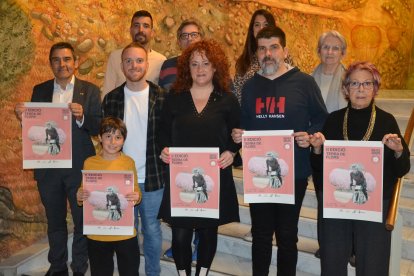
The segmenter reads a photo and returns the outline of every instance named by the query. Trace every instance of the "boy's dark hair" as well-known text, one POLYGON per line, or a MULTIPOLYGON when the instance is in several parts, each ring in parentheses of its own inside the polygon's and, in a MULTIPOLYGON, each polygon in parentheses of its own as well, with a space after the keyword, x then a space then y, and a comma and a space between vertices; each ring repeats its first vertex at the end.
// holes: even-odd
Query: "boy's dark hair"
POLYGON ((151 20, 151 29, 153 26, 153 19, 151 13, 145 10, 140 10, 135 12, 131 19, 131 25, 132 27, 132 23, 134 19, 134 18, 141 17, 149 17, 151 20))
POLYGON ((52 46, 49 53, 49 59, 50 63, 52 61, 51 59, 54 51, 58 49, 69 49, 72 53, 73 59, 76 60, 75 52, 73 47, 70 43, 66 42, 59 42, 53 45, 52 46))
POLYGON ((256 38, 256 43, 257 43, 259 39, 263 38, 268 39, 275 37, 275 38, 279 38, 280 43, 283 48, 287 47, 286 46, 286 36, 283 30, 280 28, 276 26, 277 27, 270 26, 272 27, 266 27, 260 30, 257 35, 256 38))
POLYGON ((127 136, 127 129, 125 123, 120 119, 116 117, 109 116, 104 118, 103 118, 101 122, 100 132, 99 133, 101 136, 106 133, 115 133, 117 129, 118 130, 119 130, 124 139, 125 140, 127 136))

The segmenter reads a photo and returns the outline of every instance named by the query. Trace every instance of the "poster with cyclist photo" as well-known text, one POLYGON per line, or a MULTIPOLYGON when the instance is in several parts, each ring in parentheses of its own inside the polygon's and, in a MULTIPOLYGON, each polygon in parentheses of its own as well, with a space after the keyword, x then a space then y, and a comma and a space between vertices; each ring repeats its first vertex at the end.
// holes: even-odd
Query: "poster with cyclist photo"
POLYGON ((214 218, 219 219, 220 182, 219 153, 219 148, 178 148, 170 147, 169 151, 171 159, 170 166, 170 182, 171 216, 214 218))
POLYGON ((22 115, 23 169, 56 168, 72 168, 72 136, 71 132, 72 116, 67 104, 41 103, 28 102, 24 103, 25 109, 22 115))
POLYGON ((323 209, 324 218, 333 218, 363 220, 377 222, 382 222, 383 172, 383 153, 384 149, 381 141, 336 141, 328 140, 324 142, 323 167, 324 172, 323 179, 323 209))
POLYGON ((132 171, 116 171, 82 170, 83 179, 82 181, 83 189, 89 191, 89 198, 83 202, 83 219, 84 221, 83 234, 88 235, 133 235, 134 231, 134 203, 126 200, 126 195, 134 191, 134 175, 132 171))
POLYGON ((281 130, 279 131, 244 131, 242 138, 243 175, 244 193, 244 201, 247 203, 272 203, 295 204, 294 166, 294 143, 293 130, 281 130))

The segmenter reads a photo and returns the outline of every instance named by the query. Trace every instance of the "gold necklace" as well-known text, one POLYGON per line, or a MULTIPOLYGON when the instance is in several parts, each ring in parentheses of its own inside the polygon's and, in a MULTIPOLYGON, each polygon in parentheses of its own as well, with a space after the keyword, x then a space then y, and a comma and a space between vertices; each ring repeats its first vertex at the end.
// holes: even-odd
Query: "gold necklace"
MULTIPOLYGON (((375 104, 372 104, 372 110, 370 119, 367 130, 364 136, 361 141, 368 141, 371 135, 375 124, 376 114, 375 104)), ((344 117, 343 126, 343 132, 344 140, 348 140, 348 136, 347 125, 348 120, 349 106, 346 110, 344 117)))

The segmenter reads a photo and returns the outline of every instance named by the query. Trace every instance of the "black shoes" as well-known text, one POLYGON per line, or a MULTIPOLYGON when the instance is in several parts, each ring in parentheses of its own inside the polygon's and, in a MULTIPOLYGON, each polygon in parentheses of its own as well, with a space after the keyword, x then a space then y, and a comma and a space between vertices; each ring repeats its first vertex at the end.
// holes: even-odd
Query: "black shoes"
MULTIPOLYGON (((349 260, 349 264, 353 267, 355 267, 355 256, 354 254, 350 256, 349 260)), ((316 258, 320 258, 320 249, 318 249, 314 254, 314 255, 316 258)))
POLYGON ((66 268, 65 270, 59 271, 55 271, 53 272, 49 269, 45 275, 46 276, 69 276, 68 269, 66 268))

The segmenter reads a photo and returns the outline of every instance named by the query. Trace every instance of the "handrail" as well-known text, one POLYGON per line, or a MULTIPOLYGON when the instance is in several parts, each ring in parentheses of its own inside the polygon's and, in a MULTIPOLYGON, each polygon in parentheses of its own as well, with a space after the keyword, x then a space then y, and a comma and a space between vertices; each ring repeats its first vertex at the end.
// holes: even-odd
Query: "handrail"
MULTIPOLYGON (((396 217, 397 211, 398 209, 400 196, 402 183, 402 178, 399 178, 394 188, 392 197, 390 203, 386 221, 385 226, 387 230, 392 231, 394 228, 396 217)), ((406 128, 404 136, 404 139, 409 146, 410 148, 411 144, 410 143, 412 135, 414 128, 414 108, 413 108, 406 128)))

